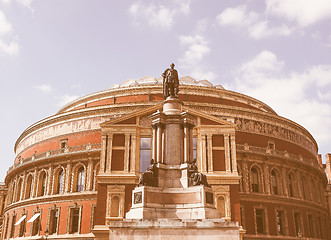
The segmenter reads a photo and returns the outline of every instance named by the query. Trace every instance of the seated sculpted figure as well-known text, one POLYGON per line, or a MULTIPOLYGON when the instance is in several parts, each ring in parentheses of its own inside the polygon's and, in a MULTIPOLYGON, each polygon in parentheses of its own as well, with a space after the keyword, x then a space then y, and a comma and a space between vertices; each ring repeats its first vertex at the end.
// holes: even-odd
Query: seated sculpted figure
POLYGON ((202 185, 209 187, 207 180, 207 179, 206 175, 202 174, 203 173, 198 172, 198 169, 196 165, 196 159, 194 159, 193 162, 190 163, 188 167, 188 173, 189 177, 192 181, 192 184, 193 186, 202 185))
POLYGON ((138 186, 152 186, 157 187, 158 183, 157 182, 157 168, 155 162, 154 164, 154 159, 151 159, 150 164, 150 165, 145 172, 141 175, 139 179, 138 186))

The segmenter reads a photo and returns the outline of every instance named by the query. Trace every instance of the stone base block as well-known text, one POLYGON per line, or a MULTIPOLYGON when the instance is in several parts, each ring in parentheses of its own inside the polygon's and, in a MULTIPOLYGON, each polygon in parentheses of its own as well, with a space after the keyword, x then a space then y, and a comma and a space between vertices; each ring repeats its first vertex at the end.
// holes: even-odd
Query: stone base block
POLYGON ((182 209, 184 208, 177 209, 171 208, 167 209, 163 208, 161 209, 148 207, 150 208, 136 208, 132 209, 126 214, 126 218, 129 219, 185 219, 183 220, 190 219, 196 220, 201 219, 215 219, 220 218, 220 214, 214 209, 210 208, 190 208, 182 209))
POLYGON ((141 186, 143 187, 136 187, 133 191, 132 202, 132 206, 130 210, 126 215, 126 219, 159 219, 163 218, 176 219, 218 219, 221 217, 214 205, 214 197, 211 188, 203 186, 197 186, 186 188, 162 188, 141 186))
POLYGON ((109 240, 170 240, 212 240, 240 240, 240 228, 238 222, 234 222, 221 220, 204 220, 200 221, 192 220, 185 221, 164 219, 165 220, 129 220, 125 219, 124 221, 111 222, 109 228, 109 240))

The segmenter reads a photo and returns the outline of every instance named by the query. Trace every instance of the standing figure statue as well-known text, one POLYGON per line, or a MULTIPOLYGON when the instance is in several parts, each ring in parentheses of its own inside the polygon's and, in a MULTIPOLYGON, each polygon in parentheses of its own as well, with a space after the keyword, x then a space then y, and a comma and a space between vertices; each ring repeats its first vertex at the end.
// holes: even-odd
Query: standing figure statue
POLYGON ((190 163, 188 167, 188 173, 189 177, 192 181, 192 184, 193 186, 202 185, 209 187, 207 180, 207 179, 206 175, 202 174, 203 173, 198 172, 198 169, 196 165, 196 159, 194 159, 193 162, 190 163))
POLYGON ((163 79, 163 95, 165 99, 169 96, 172 97, 176 98, 178 97, 179 85, 179 81, 178 74, 177 70, 174 69, 174 64, 173 62, 170 66, 171 68, 166 69, 162 75, 163 79))
POLYGON ((138 186, 152 186, 157 187, 158 183, 157 174, 157 168, 155 162, 154 164, 154 159, 151 159, 150 164, 150 165, 145 172, 141 175, 139 179, 138 186))

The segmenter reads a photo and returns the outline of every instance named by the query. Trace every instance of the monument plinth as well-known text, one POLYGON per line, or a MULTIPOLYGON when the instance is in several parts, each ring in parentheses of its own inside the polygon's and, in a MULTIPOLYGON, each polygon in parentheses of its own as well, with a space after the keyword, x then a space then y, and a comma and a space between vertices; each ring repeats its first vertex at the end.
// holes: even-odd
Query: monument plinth
POLYGON ((132 206, 123 221, 110 221, 109 227, 110 231, 109 239, 184 239, 196 240, 209 239, 240 239, 238 222, 225 221, 215 207, 215 202, 213 192, 207 181, 206 176, 198 171, 196 161, 193 157, 193 129, 195 125, 193 119, 188 112, 182 110, 183 103, 178 97, 178 91, 179 81, 177 72, 173 65, 163 73, 163 90, 165 99, 162 110, 151 115, 153 131, 153 144, 151 165, 141 176, 138 184, 132 192, 132 206))

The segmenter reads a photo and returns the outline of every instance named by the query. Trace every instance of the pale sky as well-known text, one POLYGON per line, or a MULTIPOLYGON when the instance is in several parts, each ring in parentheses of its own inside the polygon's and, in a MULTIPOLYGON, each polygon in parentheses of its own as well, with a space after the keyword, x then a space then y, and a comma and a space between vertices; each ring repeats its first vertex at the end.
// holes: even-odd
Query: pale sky
POLYGON ((208 79, 214 84, 221 84, 227 89, 249 95, 266 103, 280 115, 298 123, 307 129, 314 137, 319 145, 319 151, 324 158, 325 154, 331 151, 331 0, 238 0, 226 1, 204 0, 125 1, 105 0, 0 0, 0 72, 1 142, 0 146, 1 156, 0 182, 4 180, 7 171, 14 159, 13 147, 20 134, 30 125, 44 118, 54 114, 69 101, 84 95, 109 88, 113 84, 119 84, 128 79, 139 79, 145 76, 160 77, 162 72, 174 61, 181 77, 188 75, 198 80, 208 79))

